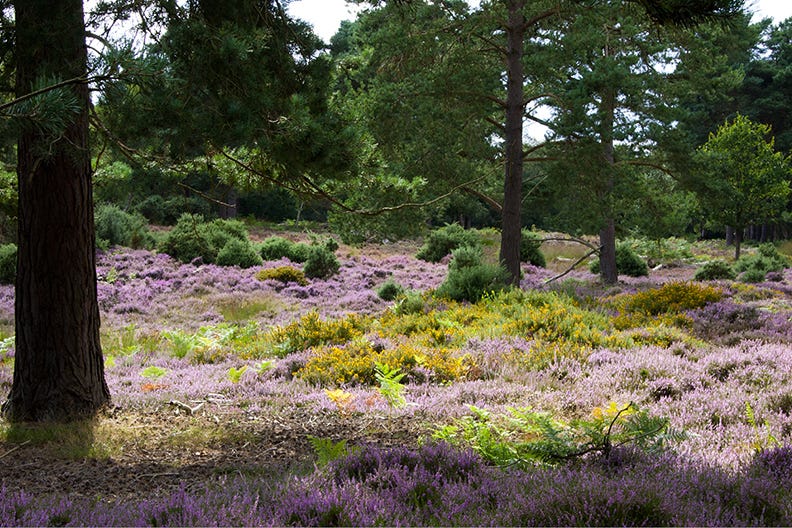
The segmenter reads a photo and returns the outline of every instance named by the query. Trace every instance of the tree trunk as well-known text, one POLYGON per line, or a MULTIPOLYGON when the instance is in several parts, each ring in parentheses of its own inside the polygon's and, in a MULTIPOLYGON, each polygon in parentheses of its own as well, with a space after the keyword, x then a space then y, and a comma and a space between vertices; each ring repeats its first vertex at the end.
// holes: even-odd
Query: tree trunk
POLYGON ((507 44, 506 64, 507 72, 507 95, 506 106, 505 151, 504 201, 502 213, 502 230, 500 254, 500 262, 507 270, 509 284, 519 285, 520 275, 521 207, 522 197, 523 151, 524 77, 522 60, 524 35, 526 30, 523 12, 525 0, 508 0, 509 18, 506 26, 507 44))
MULTIPOLYGON (((615 222, 611 202, 611 196, 615 183, 614 178, 615 154, 613 133, 615 118, 616 95, 613 89, 605 88, 600 108, 601 116, 601 127, 600 136, 602 151, 602 164, 605 181, 604 206, 603 210, 606 212, 600 232, 600 276, 603 284, 611 285, 618 283, 618 271, 616 261, 616 241, 615 222)), ((605 49, 605 55, 609 55, 609 50, 605 49)))
POLYGON ((735 228, 734 233, 735 258, 735 261, 739 259, 741 255, 741 245, 743 237, 744 228, 735 228))
MULTIPOLYGON (((19 213, 18 242, 18 266, 15 307, 16 348, 12 389, 2 411, 10 421, 67 421, 92 415, 109 401, 99 337, 100 318, 97 300, 90 156, 88 148, 88 87, 83 81, 66 87, 79 104, 79 111, 67 114, 65 129, 57 133, 43 131, 36 127, 26 127, 20 137, 18 147, 19 213)), ((17 66, 17 95, 28 94, 36 83, 85 78, 87 68, 82 0, 20 0, 15 3, 17 66)))
POLYGON ((734 229, 730 226, 726 226, 726 245, 733 245, 734 243, 734 229))
POLYGON ((601 247, 600 252, 600 276, 603 283, 609 285, 618 283, 618 272, 616 264, 616 254, 615 250, 616 244, 615 221, 612 219, 608 219, 599 234, 601 247))

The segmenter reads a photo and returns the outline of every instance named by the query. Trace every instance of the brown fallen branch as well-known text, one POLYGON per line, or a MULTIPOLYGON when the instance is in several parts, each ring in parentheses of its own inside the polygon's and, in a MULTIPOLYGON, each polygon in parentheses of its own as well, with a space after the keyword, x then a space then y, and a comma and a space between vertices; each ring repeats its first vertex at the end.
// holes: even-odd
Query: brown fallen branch
POLYGON ((4 458, 9 455, 13 453, 22 447, 30 443, 31 441, 32 440, 27 440, 19 444, 5 453, 1 455, 0 454, 0 459, 4 458))
POLYGON ((557 280, 562 278, 570 273, 580 264, 594 254, 597 253, 601 250, 601 247, 597 247, 588 252, 588 253, 579 259, 566 270, 562 273, 550 279, 546 280, 544 284, 549 284, 557 280))

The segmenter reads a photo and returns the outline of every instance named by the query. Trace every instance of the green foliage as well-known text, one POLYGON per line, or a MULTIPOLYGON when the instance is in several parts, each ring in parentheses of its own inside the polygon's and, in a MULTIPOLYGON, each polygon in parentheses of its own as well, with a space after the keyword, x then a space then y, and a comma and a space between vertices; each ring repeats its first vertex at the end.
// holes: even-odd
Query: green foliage
POLYGON ((262 242, 259 249, 262 258, 267 261, 278 260, 285 257, 294 263, 302 263, 307 260, 309 252, 309 245, 302 243, 297 243, 282 237, 274 236, 266 239, 262 242))
POLYGON ((0 245, 0 284, 14 284, 16 278, 17 264, 17 246, 14 244, 7 244, 3 245, 0 245))
POLYGON ((133 248, 145 248, 153 246, 154 240, 149 231, 146 219, 140 214, 126 212, 114 205, 108 204, 100 204, 95 209, 95 224, 97 245, 105 249, 111 246, 121 246, 133 248))
POLYGON ((404 386, 401 382, 405 375, 400 368, 393 368, 385 364, 377 362, 375 365, 375 378, 379 386, 379 393, 383 396, 390 406, 398 408, 406 405, 406 400, 403 394, 404 390, 404 386))
POLYGON ((248 369, 248 365, 245 365, 240 368, 230 367, 228 371, 227 376, 231 383, 236 384, 240 381, 242 376, 248 369))
POLYGON ((289 266, 280 266, 275 268, 263 269, 256 274, 256 278, 260 281, 275 280, 286 283, 293 282, 305 287, 308 283, 308 280, 302 270, 289 266))
POLYGON ((347 440, 343 439, 337 442, 335 442, 328 438, 320 438, 309 434, 308 439, 317 457, 317 465, 320 467, 325 467, 331 462, 349 455, 351 451, 347 444, 347 440))
POLYGON ((211 208, 206 200, 196 196, 185 196, 181 194, 165 197, 156 193, 155 195, 148 195, 133 207, 136 212, 141 214, 154 224, 167 225, 172 225, 176 224, 181 216, 186 213, 198 215, 207 216, 211 214, 211 208))
POLYGON ((776 248, 773 244, 761 244, 755 254, 742 256, 734 265, 735 272, 739 274, 738 279, 743 282, 750 282, 755 283, 764 281, 768 272, 779 272, 789 266, 789 260, 778 252, 776 248))
POLYGON ((183 359, 195 349, 199 346, 200 340, 198 334, 191 334, 177 330, 165 331, 161 335, 169 342, 172 356, 179 359, 183 359))
POLYGON ((392 301, 404 294, 404 287, 398 284, 391 279, 389 279, 376 288, 376 292, 379 298, 386 301, 392 301))
MULTIPOLYGON (((691 184, 703 208, 711 221, 734 227, 739 232, 752 223, 766 222, 778 218, 787 204, 787 198, 792 190, 789 183, 791 172, 788 158, 775 151, 773 138, 767 139, 771 132, 770 126, 753 122, 739 113, 734 119, 722 125, 698 151, 698 169, 692 174, 696 177, 691 184)), ((738 238, 735 245, 735 255, 739 257, 740 246, 738 238)))
POLYGON ((428 234, 424 243, 416 255, 417 258, 430 262, 438 262, 455 249, 468 246, 478 247, 482 244, 478 233, 472 230, 466 230, 458 224, 450 224, 432 231, 428 234))
POLYGON ((416 291, 408 291, 397 298, 397 301, 392 308, 393 312, 397 315, 405 315, 422 313, 424 310, 425 301, 421 293, 416 291))
POLYGON ((231 262, 234 256, 239 257, 239 262, 249 263, 257 260, 247 235, 247 230, 242 222, 234 220, 224 220, 218 219, 211 222, 205 222, 202 216, 185 214, 180 217, 178 222, 162 241, 160 245, 160 250, 183 262, 188 263, 199 258, 205 263, 216 263, 219 254, 232 239, 242 243, 233 245, 224 255, 224 260, 231 262))
POLYGON ((149 366, 143 370, 140 374, 143 377, 150 379, 159 379, 167 374, 167 369, 159 367, 153 366, 149 366))
POLYGON ((247 238, 244 241, 236 238, 230 238, 218 253, 215 263, 220 266, 238 266, 242 268, 249 268, 261 265, 263 262, 261 257, 247 238))
POLYGON ((649 450, 659 450, 669 442, 683 439, 683 434, 670 429, 668 419, 652 417, 632 403, 621 407, 612 402, 606 409, 596 408, 589 418, 572 420, 568 422, 558 419, 547 413, 534 411, 528 408, 519 409, 511 408, 508 415, 495 415, 483 409, 469 406, 472 414, 459 419, 452 424, 438 428, 432 437, 454 444, 472 448, 494 464, 502 466, 546 464, 556 464, 594 453, 607 458, 614 448, 630 444, 649 450))
MULTIPOLYGON (((648 238, 633 238, 629 239, 625 242, 637 253, 646 258, 648 266, 655 266, 660 264, 669 265, 679 265, 694 258, 691 245, 686 239, 672 237, 658 239, 648 238)), ((677 233, 683 232, 680 229, 677 233)))
MULTIPOLYGON (((616 265, 618 273, 634 277, 648 276, 648 267, 645 261, 635 253, 629 244, 625 243, 619 243, 616 247, 616 265)), ((592 273, 599 274, 600 270, 600 265, 599 258, 591 263, 589 268, 592 273)))
POLYGON ((761 427, 757 420, 753 409, 749 402, 745 401, 745 406, 746 420, 751 427, 753 432, 753 438, 751 442, 751 447, 758 453, 772 447, 781 447, 781 444, 771 432, 769 421, 765 420, 761 427))
POLYGON ((540 250, 542 243, 542 236, 532 231, 523 229, 522 232, 520 247, 520 258, 521 262, 529 263, 538 267, 546 267, 546 258, 540 250))
POLYGON ((309 247, 308 255, 304 265, 303 271, 306 276, 310 278, 326 279, 338 272, 340 264, 334 252, 334 249, 330 249, 333 245, 329 243, 324 245, 313 245, 309 247))
POLYGON ((436 296, 458 301, 476 302, 486 294, 505 289, 507 273, 502 266, 482 263, 482 251, 480 247, 462 246, 452 251, 452 259, 449 264, 449 272, 444 282, 436 289, 436 296))
POLYGON ((695 271, 694 280, 700 281, 713 280, 732 280, 736 278, 736 273, 730 264, 722 260, 713 260, 707 262, 695 271))

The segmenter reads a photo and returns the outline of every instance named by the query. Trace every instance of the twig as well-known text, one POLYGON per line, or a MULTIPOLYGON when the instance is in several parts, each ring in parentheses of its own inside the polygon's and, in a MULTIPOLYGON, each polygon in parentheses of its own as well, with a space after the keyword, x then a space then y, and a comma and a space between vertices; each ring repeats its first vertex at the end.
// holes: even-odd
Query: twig
POLYGON ((31 440, 27 440, 11 449, 7 452, 2 455, 0 455, 0 459, 4 458, 9 455, 16 451, 27 444, 31 442, 31 440))
POLYGON ((585 255, 579 259, 566 270, 562 273, 550 279, 546 280, 544 284, 548 284, 562 278, 570 273, 580 264, 587 259, 592 255, 600 251, 601 248, 597 248, 591 250, 585 255))
POLYGON ((193 407, 177 400, 170 400, 169 404, 186 411, 191 415, 192 415, 203 407, 206 402, 200 402, 197 406, 193 407))

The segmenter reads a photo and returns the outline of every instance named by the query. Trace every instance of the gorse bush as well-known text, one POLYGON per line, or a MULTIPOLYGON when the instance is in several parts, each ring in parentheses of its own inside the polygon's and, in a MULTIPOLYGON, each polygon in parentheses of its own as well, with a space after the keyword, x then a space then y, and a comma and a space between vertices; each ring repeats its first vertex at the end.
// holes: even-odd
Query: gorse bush
POLYGON ((520 247, 520 258, 521 262, 528 263, 538 267, 546 267, 546 260, 543 254, 540 250, 542 243, 542 237, 538 234, 532 231, 523 229, 522 232, 520 247))
MULTIPOLYGON (((645 261, 633 251, 629 244, 621 243, 616 245, 616 265, 618 274, 634 277, 648 276, 648 267, 645 261)), ((589 268, 592 273, 600 274, 600 261, 597 259, 591 263, 589 268)))
POLYGON ((137 249, 152 247, 154 243, 154 239, 150 233, 146 219, 141 215, 126 212, 114 205, 106 204, 100 204, 95 209, 95 226, 97 243, 98 247, 105 249, 111 246, 123 246, 137 249))
POLYGON ((449 271, 445 281, 437 288, 436 293, 437 297, 460 301, 476 302, 486 294, 505 289, 507 273, 502 266, 483 263, 482 251, 480 247, 463 246, 452 251, 452 259, 449 264, 449 271))
POLYGON ((246 228, 242 222, 234 220, 227 220, 217 219, 211 222, 205 222, 203 217, 199 215, 184 214, 163 240, 160 246, 160 250, 183 262, 188 263, 198 258, 205 263, 216 263, 220 253, 232 239, 236 241, 224 252, 223 261, 236 265, 247 264, 254 265, 261 264, 260 260, 255 258, 246 228))
POLYGON ((402 344, 394 347, 384 348, 376 346, 364 339, 355 339, 342 346, 327 346, 317 348, 305 364, 293 375, 308 382, 322 386, 366 385, 382 387, 383 373, 397 373, 399 383, 403 377, 407 380, 446 382, 462 379, 473 369, 474 364, 469 355, 454 355, 450 350, 416 346, 409 344, 402 344))
POLYGON ((718 301, 723 297, 723 291, 710 286, 704 286, 690 282, 672 282, 657 288, 622 297, 618 303, 623 311, 630 313, 644 314, 653 316, 668 313, 679 313, 689 310, 697 309, 718 301))
POLYGON ((279 267, 261 270, 256 274, 256 278, 261 281, 272 280, 276 280, 285 283, 294 282, 305 287, 309 283, 302 270, 289 266, 279 266, 279 267))
POLYGON ((274 236, 266 239, 262 242, 259 248, 261 256, 264 260, 269 261, 278 260, 284 257, 295 263, 303 263, 307 260, 309 252, 309 245, 304 243, 298 243, 279 236, 274 236))
POLYGON ((733 268, 726 262, 722 260, 712 260, 714 261, 709 261, 696 270, 694 277, 694 280, 700 281, 711 280, 732 280, 736 278, 736 274, 733 268))
POLYGON ((369 323, 367 318, 352 314, 338 320, 321 320, 317 312, 310 312, 299 319, 287 325, 272 329, 268 334, 266 339, 270 345, 270 352, 277 356, 282 357, 295 352, 302 351, 315 346, 332 344, 340 345, 362 336, 369 323))
POLYGON ((17 264, 17 246, 14 244, 7 244, 3 245, 0 245, 0 284, 14 284, 16 278, 17 264))
POLYGON ((472 246, 477 247, 481 245, 481 241, 477 232, 472 230, 466 230, 458 224, 450 224, 433 231, 428 234, 424 243, 416 255, 416 258, 430 262, 438 262, 455 249, 467 246, 472 246))

